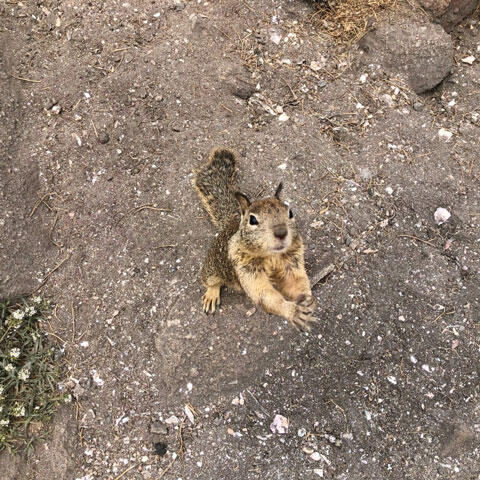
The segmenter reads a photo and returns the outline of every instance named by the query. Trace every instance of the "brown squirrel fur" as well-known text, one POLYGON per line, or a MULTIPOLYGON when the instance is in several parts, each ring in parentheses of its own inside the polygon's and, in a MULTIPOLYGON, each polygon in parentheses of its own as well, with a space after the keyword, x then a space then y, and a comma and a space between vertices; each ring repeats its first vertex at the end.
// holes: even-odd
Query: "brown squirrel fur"
POLYGON ((292 212, 286 204, 280 200, 281 183, 272 197, 251 202, 247 196, 235 190, 236 156, 234 152, 228 149, 220 148, 212 152, 208 162, 195 171, 194 186, 213 222, 218 227, 219 232, 209 249, 201 274, 202 283, 207 289, 203 299, 203 308, 206 313, 214 313, 216 308, 220 303, 220 291, 222 286, 228 286, 244 292, 251 298, 253 302, 267 312, 282 316, 298 329, 309 329, 309 323, 317 320, 312 315, 317 303, 311 294, 310 283, 304 267, 304 248, 302 239, 297 230, 292 212))

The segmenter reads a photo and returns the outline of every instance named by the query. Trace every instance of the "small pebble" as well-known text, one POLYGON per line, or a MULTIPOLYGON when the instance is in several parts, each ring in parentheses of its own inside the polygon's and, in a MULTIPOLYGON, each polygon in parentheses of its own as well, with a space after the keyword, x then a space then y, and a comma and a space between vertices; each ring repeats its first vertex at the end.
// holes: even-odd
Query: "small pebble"
POLYGON ((472 65, 473 63, 476 59, 473 55, 471 55, 464 58, 462 58, 462 62, 467 64, 472 65))
POLYGON ((185 4, 181 1, 176 1, 174 7, 175 10, 177 11, 181 11, 185 9, 185 4))
POLYGON ((158 442, 154 444, 155 453, 160 456, 164 456, 167 452, 167 444, 166 444, 162 442, 158 442))
POLYGON ((165 420, 165 423, 168 425, 176 425, 180 423, 180 421, 177 416, 173 415, 171 416, 165 420))
POLYGON ((98 133, 98 142, 101 144, 105 144, 109 142, 110 138, 107 132, 102 131, 98 133))
POLYGON ((449 141, 453 135, 454 134, 450 131, 443 128, 440 128, 438 132, 438 134, 440 138, 444 138, 447 141, 449 141))
POLYGON ((155 421, 157 422, 153 422, 150 427, 150 432, 154 434, 166 435, 168 432, 168 430, 166 426, 161 422, 155 421))
POLYGON ((52 109, 58 102, 57 100, 53 98, 48 98, 50 99, 47 99, 44 105, 44 107, 47 111, 48 110, 52 109))
POLYGON ((451 217, 451 213, 446 209, 442 207, 438 207, 434 214, 434 218, 436 225, 440 225, 444 223, 451 217))
POLYGON ((413 105, 413 109, 416 111, 421 111, 425 108, 424 107, 423 103, 419 102, 415 102, 413 105))

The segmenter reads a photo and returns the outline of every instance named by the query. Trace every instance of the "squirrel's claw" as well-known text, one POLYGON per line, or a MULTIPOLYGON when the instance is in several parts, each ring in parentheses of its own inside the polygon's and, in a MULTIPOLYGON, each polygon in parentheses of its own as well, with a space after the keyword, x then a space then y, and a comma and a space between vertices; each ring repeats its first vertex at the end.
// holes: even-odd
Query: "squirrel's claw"
POLYGON ((314 323, 318 321, 317 318, 313 317, 309 314, 298 314, 300 315, 294 317, 291 321, 292 326, 298 331, 310 331, 311 329, 311 323, 314 323))
POLYGON ((209 287, 203 297, 203 309, 206 314, 212 313, 212 315, 220 304, 220 287, 209 287))
POLYGON ((295 313, 292 319, 291 318, 291 323, 296 330, 303 331, 310 331, 311 328, 310 323, 314 323, 318 320, 311 315, 315 309, 316 305, 316 301, 314 297, 310 295, 300 295, 297 300, 296 308, 295 313))

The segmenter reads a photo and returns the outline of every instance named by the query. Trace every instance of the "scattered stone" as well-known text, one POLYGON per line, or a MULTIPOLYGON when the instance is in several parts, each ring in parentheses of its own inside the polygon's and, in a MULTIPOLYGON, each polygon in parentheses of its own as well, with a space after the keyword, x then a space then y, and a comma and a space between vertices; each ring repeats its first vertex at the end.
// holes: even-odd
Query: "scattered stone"
POLYGON ((370 64, 381 64, 385 70, 396 75, 403 76, 412 89, 418 94, 433 89, 449 74, 453 64, 453 45, 451 37, 445 32, 441 26, 410 18, 406 19, 398 18, 395 23, 385 22, 378 25, 376 30, 368 33, 360 42, 360 46, 365 52, 365 63, 370 64))
POLYGON ((285 417, 281 415, 277 414, 274 418, 273 422, 271 423, 270 428, 273 433, 284 434, 288 432, 289 422, 289 420, 285 417))
POLYGON ((326 87, 327 83, 325 80, 319 80, 318 82, 318 86, 319 88, 323 88, 326 87))
POLYGON ((91 409, 89 409, 82 417, 80 423, 81 426, 85 428, 85 427, 89 427, 93 426, 94 421, 96 417, 95 412, 91 409))
POLYGON ((175 11, 181 11, 185 9, 185 3, 181 1, 176 0, 173 7, 175 11))
POLYGON ((320 477, 323 478, 324 474, 324 470, 321 468, 317 468, 313 470, 314 474, 315 474, 320 477))
POLYGON ((303 437, 307 434, 305 433, 307 433, 305 428, 300 428, 297 433, 298 437, 302 438, 303 437))
POLYGON ((438 207, 434 214, 434 218, 436 225, 440 225, 444 223, 451 217, 451 213, 446 209, 442 207, 438 207))
POLYGON ((154 445, 155 453, 159 456, 164 456, 167 452, 167 444, 163 442, 156 442, 154 445))
POLYGON ((243 100, 248 100, 255 92, 255 86, 248 72, 244 67, 237 65, 232 65, 220 77, 226 87, 234 96, 243 100))
POLYGON ((49 110, 56 105, 57 105, 58 101, 54 98, 50 98, 45 101, 44 108, 47 110, 49 110))
POLYGON ((165 420, 165 423, 168 425, 177 425, 181 422, 180 421, 175 415, 173 415, 171 416, 165 420))
POLYGON ((313 452, 310 456, 311 459, 315 461, 319 461, 321 458, 321 456, 319 452, 315 451, 316 452, 313 452))
POLYGON ((330 264, 316 272, 314 272, 311 276, 311 284, 312 288, 332 272, 333 272, 335 268, 335 264, 330 264))
POLYGON ((391 375, 392 376, 387 376, 387 380, 393 385, 397 385, 397 380, 395 376, 391 375))
POLYGON ((316 72, 316 71, 320 71, 323 67, 323 65, 316 61, 312 61, 310 64, 310 69, 316 72))
POLYGON ((279 45, 282 39, 282 36, 275 31, 273 30, 270 35, 270 39, 274 44, 279 45))
POLYGON ((107 132, 103 131, 99 131, 101 132, 98 132, 98 136, 97 139, 100 144, 105 144, 109 142, 110 138, 107 132))
POLYGON ((73 395, 76 400, 80 400, 81 398, 84 394, 86 390, 78 383, 76 383, 74 388, 73 391, 73 395))
POLYGON ((472 55, 466 57, 461 60, 462 62, 467 64, 472 65, 473 63, 476 59, 477 58, 472 55))
POLYGON ((58 105, 54 105, 51 109, 52 112, 57 115, 61 113, 62 112, 62 108, 61 106, 57 104, 58 105))
POLYGON ((168 433, 168 429, 162 422, 156 421, 151 424, 150 428, 150 432, 154 434, 165 435, 168 433))
POLYGON ((438 132, 439 137, 444 139, 447 141, 449 141, 453 135, 453 132, 450 131, 443 128, 440 128, 438 132))
POLYGON ((98 387, 102 387, 104 386, 104 382, 103 379, 101 379, 99 375, 95 369, 92 369, 90 372, 93 381, 98 387))
POLYGON ((426 10, 431 13, 435 20, 441 24, 444 29, 448 32, 461 22, 468 16, 473 13, 478 4, 478 0, 418 0, 418 3, 426 10))
POLYGON ((343 126, 333 127, 332 132, 334 141, 338 142, 339 143, 346 143, 352 140, 353 136, 349 130, 349 129, 343 126))
POLYGON ((416 101, 418 102, 414 102, 413 107, 414 110, 417 111, 422 111, 424 108, 424 104, 420 102, 416 101))
POLYGON ((382 101, 390 107, 393 107, 394 103, 392 96, 388 94, 384 94, 380 97, 382 101))
POLYGON ((282 113, 278 118, 278 119, 280 122, 284 122, 288 121, 290 117, 285 113, 282 113))
POLYGON ((462 122, 461 122, 458 128, 458 132, 463 135, 466 135, 472 132, 473 128, 470 123, 462 122))

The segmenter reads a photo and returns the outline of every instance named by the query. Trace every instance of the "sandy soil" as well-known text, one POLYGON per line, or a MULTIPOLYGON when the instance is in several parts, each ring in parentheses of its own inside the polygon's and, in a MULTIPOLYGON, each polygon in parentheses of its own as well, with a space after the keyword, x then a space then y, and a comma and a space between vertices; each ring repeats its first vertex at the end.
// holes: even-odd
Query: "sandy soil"
POLYGON ((65 347, 70 377, 64 388, 75 388, 76 401, 55 415, 49 440, 37 446, 31 458, 0 456, 1 479, 119 479, 227 479, 480 479, 479 327, 480 271, 480 171, 478 158, 480 125, 480 62, 462 63, 467 55, 480 57, 477 15, 452 31, 456 59, 451 75, 436 89, 420 96, 380 67, 364 62, 358 48, 335 45, 311 21, 312 5, 299 1, 140 1, 63 1, 5 2, 0 5, 0 185, 0 295, 26 293, 39 287, 57 305, 49 325, 53 341, 65 347), (263 314, 240 294, 226 291, 220 313, 208 318, 201 311, 200 267, 214 232, 191 186, 192 170, 218 145, 232 146, 240 153, 240 185, 251 196, 270 194, 281 179, 307 245, 306 260, 311 274, 332 263, 336 269, 315 288, 319 321, 310 334, 298 334, 280 319, 263 314), (277 413, 289 419, 288 434, 272 433, 270 425, 277 413), (441 206, 453 214, 444 225, 436 225, 433 214, 441 206), (441 128, 452 133, 450 138, 438 135, 441 128))

